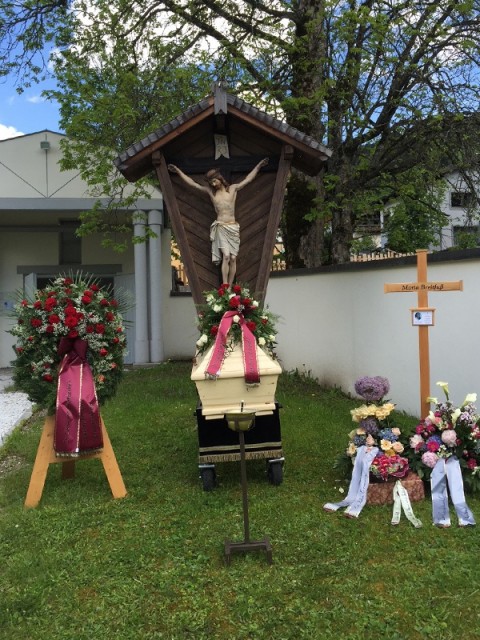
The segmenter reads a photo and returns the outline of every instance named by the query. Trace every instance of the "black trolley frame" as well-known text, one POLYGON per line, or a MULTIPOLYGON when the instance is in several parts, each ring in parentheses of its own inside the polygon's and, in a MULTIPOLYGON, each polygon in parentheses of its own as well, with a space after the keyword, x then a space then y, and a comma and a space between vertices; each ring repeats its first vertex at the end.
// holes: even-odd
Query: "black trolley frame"
MULTIPOLYGON (((199 455, 199 470, 204 490, 209 491, 216 487, 216 463, 221 462, 240 461, 240 447, 238 433, 228 428, 225 418, 216 418, 207 420, 202 413, 202 405, 199 404, 195 412, 198 429, 199 455)), ((275 485, 281 484, 283 480, 283 468, 284 460, 282 446, 279 410, 281 406, 276 401, 273 413, 256 415, 254 427, 245 433, 245 460, 252 460, 265 459, 267 464, 267 476, 270 482, 275 485)))

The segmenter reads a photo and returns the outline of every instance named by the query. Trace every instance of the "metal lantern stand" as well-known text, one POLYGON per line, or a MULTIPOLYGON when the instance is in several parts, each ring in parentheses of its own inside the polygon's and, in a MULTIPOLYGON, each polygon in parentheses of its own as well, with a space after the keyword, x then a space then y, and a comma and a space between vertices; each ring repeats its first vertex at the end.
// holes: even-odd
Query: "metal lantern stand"
POLYGON ((232 552, 243 552, 265 550, 268 563, 272 565, 272 548, 268 536, 259 541, 250 541, 249 523, 247 481, 245 451, 245 432, 253 427, 255 419, 255 413, 245 413, 241 410, 240 412, 232 412, 225 415, 229 428, 239 433, 241 475, 243 504, 244 532, 244 540, 241 542, 225 541, 225 548, 224 552, 226 565, 230 565, 231 557, 232 552))

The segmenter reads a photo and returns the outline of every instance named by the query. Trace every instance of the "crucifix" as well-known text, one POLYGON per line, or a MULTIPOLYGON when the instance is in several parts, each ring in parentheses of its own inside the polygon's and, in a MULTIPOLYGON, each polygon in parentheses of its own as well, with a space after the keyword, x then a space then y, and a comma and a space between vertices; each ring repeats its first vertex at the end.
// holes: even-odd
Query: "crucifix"
POLYGON ((389 284, 384 284, 384 293, 399 292, 417 292, 417 308, 411 309, 412 319, 412 324, 419 328, 419 353, 420 375, 420 417, 423 418, 427 416, 430 410, 430 373, 428 328, 434 324, 433 320, 434 308, 428 306, 428 293, 458 290, 463 291, 463 281, 443 282, 428 282, 427 275, 427 249, 421 249, 417 252, 417 282, 389 284))
POLYGON ((242 181, 230 185, 217 168, 210 169, 205 176, 209 186, 201 185, 186 174, 177 166, 173 164, 168 164, 167 170, 178 175, 184 184, 198 192, 209 196, 215 212, 216 218, 210 226, 210 240, 212 244, 212 261, 217 265, 221 265, 221 281, 217 284, 226 283, 232 287, 236 273, 236 261, 240 245, 240 226, 235 217, 235 205, 237 194, 242 188, 253 181, 262 167, 267 166, 269 158, 263 158, 248 174, 242 181))

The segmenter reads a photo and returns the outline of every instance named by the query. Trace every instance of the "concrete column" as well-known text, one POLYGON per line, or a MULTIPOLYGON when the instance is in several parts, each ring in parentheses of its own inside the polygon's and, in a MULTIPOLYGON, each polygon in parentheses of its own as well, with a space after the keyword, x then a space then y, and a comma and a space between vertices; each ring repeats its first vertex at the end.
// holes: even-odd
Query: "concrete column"
POLYGON ((138 211, 133 215, 134 241, 135 295, 135 364, 143 364, 149 362, 148 323, 147 273, 147 248, 145 240, 145 235, 146 217, 143 211, 138 211))
POLYGON ((149 271, 150 331, 150 356, 151 362, 162 362, 164 358, 162 331, 162 283, 161 260, 162 256, 161 249, 161 236, 163 225, 163 213, 157 210, 151 210, 148 214, 148 222, 150 230, 155 233, 156 238, 149 238, 149 271))

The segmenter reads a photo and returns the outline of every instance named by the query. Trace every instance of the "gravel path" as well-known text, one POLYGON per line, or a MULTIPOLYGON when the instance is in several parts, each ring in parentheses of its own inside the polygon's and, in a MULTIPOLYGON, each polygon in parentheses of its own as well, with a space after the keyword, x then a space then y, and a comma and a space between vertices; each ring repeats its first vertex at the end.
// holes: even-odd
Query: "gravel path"
POLYGON ((0 447, 17 424, 31 416, 32 412, 32 404, 28 399, 26 394, 18 392, 10 393, 5 393, 5 388, 11 385, 11 369, 0 369, 0 447))

